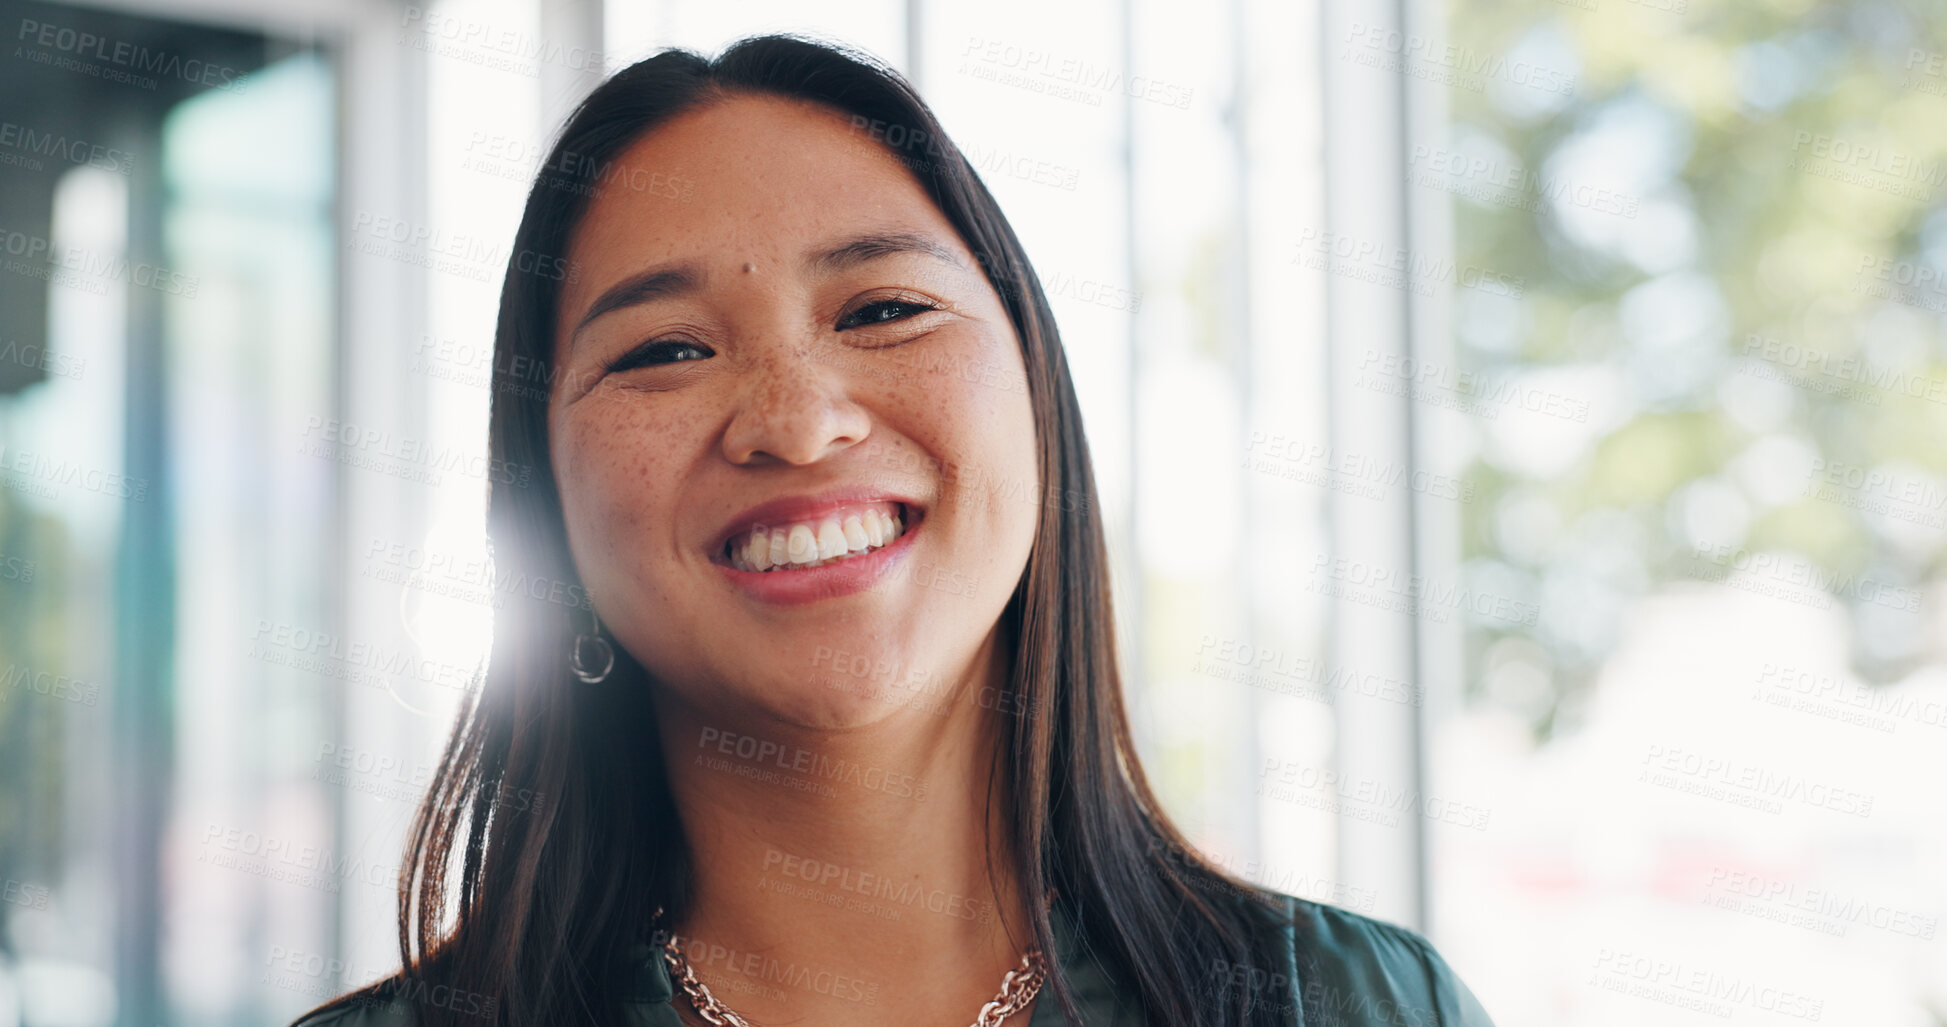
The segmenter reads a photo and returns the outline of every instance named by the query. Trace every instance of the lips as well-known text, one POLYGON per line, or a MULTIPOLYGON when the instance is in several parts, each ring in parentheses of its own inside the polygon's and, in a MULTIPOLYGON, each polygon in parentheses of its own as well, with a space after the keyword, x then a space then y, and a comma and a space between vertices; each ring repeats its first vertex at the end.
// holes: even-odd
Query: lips
POLYGON ((758 570, 718 561, 717 570, 727 584, 749 601, 774 608, 794 607, 866 593, 892 582, 913 580, 910 569, 916 536, 923 534, 917 520, 885 545, 833 559, 822 559, 804 566, 758 570))

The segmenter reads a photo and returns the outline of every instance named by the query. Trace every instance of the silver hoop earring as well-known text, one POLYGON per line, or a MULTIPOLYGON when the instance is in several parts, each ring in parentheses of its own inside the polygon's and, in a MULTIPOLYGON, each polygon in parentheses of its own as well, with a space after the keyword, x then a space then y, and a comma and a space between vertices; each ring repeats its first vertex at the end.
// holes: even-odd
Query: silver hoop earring
POLYGON ((570 667, 579 680, 585 683, 594 684, 602 682, 612 671, 615 661, 613 648, 602 632, 599 617, 591 612, 594 627, 592 633, 578 634, 571 646, 570 667))

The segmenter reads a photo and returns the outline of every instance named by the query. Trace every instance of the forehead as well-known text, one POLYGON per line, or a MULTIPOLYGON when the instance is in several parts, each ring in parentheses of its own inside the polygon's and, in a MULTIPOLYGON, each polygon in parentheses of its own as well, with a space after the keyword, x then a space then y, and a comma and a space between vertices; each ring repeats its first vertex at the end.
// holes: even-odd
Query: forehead
POLYGON ((909 171, 844 113, 822 105, 767 95, 734 95, 673 119, 632 143, 611 165, 599 169, 597 190, 571 238, 569 257, 587 271, 570 282, 562 297, 564 314, 640 267, 673 260, 722 262, 771 261, 774 270, 789 271, 810 244, 869 229, 930 230, 958 250, 957 236, 909 171))

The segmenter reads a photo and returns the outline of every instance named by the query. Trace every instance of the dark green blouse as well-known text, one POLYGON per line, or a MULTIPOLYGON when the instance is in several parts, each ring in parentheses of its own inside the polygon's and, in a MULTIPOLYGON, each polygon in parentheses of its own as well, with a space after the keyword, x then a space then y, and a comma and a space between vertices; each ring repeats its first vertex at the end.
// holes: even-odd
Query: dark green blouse
MULTIPOLYGON (((1287 1027, 1492 1027, 1492 1022, 1472 993, 1424 938, 1414 931, 1338 908, 1280 895, 1290 912, 1281 948, 1258 967, 1212 967, 1213 984, 1228 984, 1230 996, 1245 991, 1280 1008, 1287 1027)), ((1118 984, 1090 954, 1081 950, 1063 909, 1056 905, 1052 919, 1058 954, 1088 1027, 1148 1027, 1132 989, 1118 984)), ((629 982, 626 1027, 679 1027, 672 982, 659 951, 642 942, 627 953, 635 975, 629 982)), ((292 1027, 411 1027, 413 1004, 428 1001, 479 1014, 492 1023, 491 1010, 464 1010, 451 994, 398 994, 388 1000, 336 1010, 301 1020, 292 1027)), ((1045 989, 1026 1027, 1064 1027, 1059 1005, 1045 989)))

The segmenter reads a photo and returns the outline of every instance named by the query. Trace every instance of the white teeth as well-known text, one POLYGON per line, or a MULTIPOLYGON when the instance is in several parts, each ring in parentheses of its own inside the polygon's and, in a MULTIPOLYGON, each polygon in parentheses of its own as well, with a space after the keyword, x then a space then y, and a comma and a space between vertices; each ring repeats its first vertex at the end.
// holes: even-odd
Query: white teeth
POLYGON ((899 538, 903 530, 902 519, 875 508, 825 518, 816 524, 800 523, 784 527, 757 528, 739 544, 731 547, 730 562, 736 569, 762 571, 814 567, 864 553, 888 545, 899 538))
POLYGON ((817 533, 817 553, 819 559, 827 559, 847 553, 849 549, 849 545, 838 522, 832 519, 827 519, 821 524, 817 533))
POLYGON ((789 561, 795 563, 808 563, 818 558, 815 536, 811 528, 803 524, 797 524, 790 528, 788 534, 788 551, 789 561))

